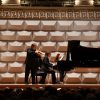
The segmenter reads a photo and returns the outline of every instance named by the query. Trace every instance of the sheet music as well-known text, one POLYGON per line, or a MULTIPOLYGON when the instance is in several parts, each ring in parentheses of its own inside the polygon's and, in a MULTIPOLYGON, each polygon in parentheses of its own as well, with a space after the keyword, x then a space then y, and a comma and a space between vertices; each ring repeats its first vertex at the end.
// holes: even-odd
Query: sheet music
MULTIPOLYGON (((64 57, 64 55, 60 55, 59 61, 61 61, 64 57)), ((57 65, 57 62, 51 62, 53 66, 57 65)))
POLYGON ((59 60, 59 61, 63 59, 64 57, 64 55, 62 55, 59 60))

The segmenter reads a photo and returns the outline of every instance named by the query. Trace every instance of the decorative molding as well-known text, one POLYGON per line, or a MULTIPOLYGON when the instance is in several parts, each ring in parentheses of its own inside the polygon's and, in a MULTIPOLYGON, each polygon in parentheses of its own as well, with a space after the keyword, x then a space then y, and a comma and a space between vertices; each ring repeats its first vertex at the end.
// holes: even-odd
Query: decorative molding
POLYGON ((20 6, 0 6, 0 19, 24 19, 39 20, 100 20, 100 7, 95 7, 87 6, 85 7, 86 6, 80 7, 51 7, 53 8, 49 7, 26 7, 22 6, 24 7, 20 6))

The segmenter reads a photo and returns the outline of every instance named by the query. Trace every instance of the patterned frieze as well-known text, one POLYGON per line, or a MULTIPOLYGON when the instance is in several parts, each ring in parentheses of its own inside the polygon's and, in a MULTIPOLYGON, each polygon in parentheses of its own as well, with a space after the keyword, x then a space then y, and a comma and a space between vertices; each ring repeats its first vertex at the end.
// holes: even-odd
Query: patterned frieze
POLYGON ((42 20, 40 19, 47 20, 100 20, 100 7, 58 7, 60 8, 56 7, 52 7, 54 8, 48 7, 29 7, 13 6, 0 6, 0 19, 29 19, 42 20))

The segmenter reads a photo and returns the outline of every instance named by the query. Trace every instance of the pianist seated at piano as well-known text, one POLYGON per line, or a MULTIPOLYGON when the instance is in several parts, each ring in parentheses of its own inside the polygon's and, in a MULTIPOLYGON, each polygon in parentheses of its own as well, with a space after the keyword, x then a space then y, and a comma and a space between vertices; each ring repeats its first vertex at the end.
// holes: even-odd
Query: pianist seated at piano
POLYGON ((63 70, 63 68, 64 66, 59 63, 63 62, 64 64, 63 59, 64 55, 62 55, 59 53, 58 53, 55 58, 54 60, 53 69, 56 69, 60 75, 60 80, 58 80, 58 83, 63 83, 63 81, 65 74, 65 70, 63 70))
POLYGON ((43 75, 41 80, 43 81, 39 83, 41 83, 44 84, 45 82, 46 77, 49 72, 52 76, 52 84, 55 84, 56 82, 56 78, 55 71, 53 69, 53 65, 50 61, 51 53, 45 53, 45 55, 42 61, 43 62, 42 66, 42 70, 45 72, 44 77, 43 75))
POLYGON ((56 59, 57 63, 57 69, 59 70, 60 74, 60 81, 63 82, 64 77, 66 73, 67 72, 75 68, 76 67, 90 67, 94 68, 96 67, 100 67, 100 48, 85 47, 85 46, 80 45, 80 40, 70 40, 72 41, 68 41, 68 45, 67 54, 66 60, 59 60, 57 61, 56 59))
POLYGON ((94 68, 96 67, 100 67, 100 48, 85 47, 85 46, 80 45, 80 40, 70 40, 72 41, 68 41, 68 45, 67 54, 66 60, 62 60, 57 62, 58 70, 60 71, 61 77, 60 81, 63 81, 64 75, 65 77, 65 72, 69 71, 75 68, 76 67, 90 67, 94 68))

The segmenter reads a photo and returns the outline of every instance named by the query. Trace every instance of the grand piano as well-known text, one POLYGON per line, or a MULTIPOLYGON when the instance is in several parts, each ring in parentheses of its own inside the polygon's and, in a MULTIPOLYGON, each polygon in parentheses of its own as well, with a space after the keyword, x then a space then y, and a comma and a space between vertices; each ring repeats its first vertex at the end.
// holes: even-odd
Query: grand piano
POLYGON ((66 60, 58 61, 57 66, 58 66, 58 70, 63 71, 68 71, 76 67, 94 67, 92 68, 96 67, 100 67, 100 48, 85 47, 80 45, 80 41, 78 40, 70 40, 72 41, 68 41, 68 45, 67 56, 66 60))

